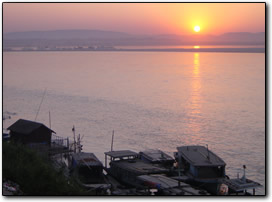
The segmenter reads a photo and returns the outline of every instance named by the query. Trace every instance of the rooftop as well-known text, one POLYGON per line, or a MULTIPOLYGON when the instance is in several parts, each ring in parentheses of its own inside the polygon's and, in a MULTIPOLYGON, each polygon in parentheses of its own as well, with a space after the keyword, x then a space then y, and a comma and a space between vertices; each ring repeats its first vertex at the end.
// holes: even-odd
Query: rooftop
POLYGON ((95 166, 103 166, 103 165, 97 158, 93 153, 89 153, 81 152, 80 153, 76 153, 72 154, 73 159, 75 160, 78 165, 95 166))
POLYGON ((183 182, 181 182, 179 183, 178 181, 160 174, 156 174, 154 175, 142 175, 137 177, 138 179, 142 181, 148 186, 153 188, 157 188, 169 190, 174 192, 177 191, 176 193, 180 193, 180 191, 184 191, 183 195, 208 195, 204 192, 203 194, 203 190, 201 191, 190 186, 190 185, 183 182))
POLYGON ((29 120, 20 119, 6 129, 17 133, 26 134, 28 134, 32 132, 41 127, 44 127, 50 131, 54 133, 55 133, 54 131, 47 127, 43 124, 42 123, 34 122, 29 120))
POLYGON ((181 147, 177 147, 178 153, 187 161, 191 164, 195 166, 225 166, 226 164, 223 160, 211 151, 206 148, 207 147, 201 146, 183 146, 181 147))
POLYGON ((174 163, 174 159, 170 156, 163 152, 164 151, 151 149, 149 150, 147 150, 140 152, 140 155, 144 157, 150 161, 152 162, 156 162, 173 161, 174 163))
POLYGON ((128 150, 120 150, 116 151, 113 151, 105 152, 105 155, 107 155, 114 158, 120 158, 133 156, 137 157, 135 156, 139 155, 135 152, 128 150))
POLYGON ((143 162, 143 161, 139 159, 135 159, 133 160, 128 160, 112 161, 111 164, 112 164, 130 172, 132 172, 138 175, 154 174, 158 174, 167 173, 168 171, 168 169, 163 168, 155 166, 152 164, 143 162))
MULTIPOLYGON (((176 187, 178 187, 179 185, 178 181, 170 178, 163 175, 157 174, 153 175, 144 175, 138 176, 138 180, 139 179, 146 182, 151 182, 156 184, 160 184, 160 185, 162 189, 166 189, 176 187)), ((181 182, 180 181, 180 186, 185 187, 188 187, 189 185, 185 183, 181 182)))

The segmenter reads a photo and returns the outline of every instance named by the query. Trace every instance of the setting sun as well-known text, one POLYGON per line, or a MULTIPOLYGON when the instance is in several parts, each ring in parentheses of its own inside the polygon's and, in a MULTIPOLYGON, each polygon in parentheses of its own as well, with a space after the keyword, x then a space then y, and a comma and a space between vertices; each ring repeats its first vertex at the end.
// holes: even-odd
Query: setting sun
POLYGON ((199 27, 198 25, 194 27, 194 31, 197 32, 201 31, 200 30, 200 25, 199 27))

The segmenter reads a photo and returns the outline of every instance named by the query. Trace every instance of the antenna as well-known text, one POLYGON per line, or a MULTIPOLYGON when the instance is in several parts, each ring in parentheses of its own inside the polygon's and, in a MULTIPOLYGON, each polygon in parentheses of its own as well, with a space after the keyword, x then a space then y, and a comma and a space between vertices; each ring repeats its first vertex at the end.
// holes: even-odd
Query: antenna
POLYGON ((38 109, 37 113, 35 117, 35 121, 36 121, 38 114, 40 110, 41 105, 44 99, 46 92, 47 89, 45 89, 42 99, 38 108, 38 109))
POLYGON ((114 134, 114 129, 112 132, 112 138, 111 147, 111 151, 113 151, 113 146, 114 134))

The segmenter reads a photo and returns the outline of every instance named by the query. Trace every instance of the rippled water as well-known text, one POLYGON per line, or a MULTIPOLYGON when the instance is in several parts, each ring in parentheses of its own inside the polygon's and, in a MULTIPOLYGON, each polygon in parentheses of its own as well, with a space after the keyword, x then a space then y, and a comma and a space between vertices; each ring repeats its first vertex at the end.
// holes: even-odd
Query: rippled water
MULTIPOLYGON (((9 126, 19 118, 34 120, 45 89, 46 93, 37 120, 49 125, 49 110, 51 115, 52 128, 59 136, 72 137, 72 128, 75 124, 76 132, 83 135, 83 151, 94 152, 103 162, 104 152, 110 149, 112 130, 115 130, 114 149, 130 149, 136 151, 155 148, 161 149, 172 155, 177 146, 197 144, 204 145, 208 144, 210 149, 222 157, 227 164, 227 174, 235 178, 238 172, 242 173, 242 164, 247 165, 247 176, 265 185, 265 55, 260 53, 178 53, 156 52, 8 52, 4 54, 3 79, 3 112, 12 118, 4 121, 4 128, 9 126)), ((265 188, 257 189, 257 194, 265 194, 265 188)))

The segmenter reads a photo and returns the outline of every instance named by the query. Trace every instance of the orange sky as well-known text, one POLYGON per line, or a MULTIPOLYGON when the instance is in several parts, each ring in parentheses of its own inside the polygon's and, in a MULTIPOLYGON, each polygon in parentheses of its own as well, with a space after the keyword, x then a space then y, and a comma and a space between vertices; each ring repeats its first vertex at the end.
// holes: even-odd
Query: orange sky
POLYGON ((192 34, 194 25, 200 25, 201 31, 197 34, 212 34, 216 35, 228 32, 265 32, 265 3, 45 3, 4 3, 3 10, 3 22, 4 32, 43 30, 72 29, 94 29, 118 31, 139 34, 192 34))

